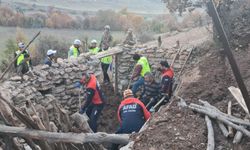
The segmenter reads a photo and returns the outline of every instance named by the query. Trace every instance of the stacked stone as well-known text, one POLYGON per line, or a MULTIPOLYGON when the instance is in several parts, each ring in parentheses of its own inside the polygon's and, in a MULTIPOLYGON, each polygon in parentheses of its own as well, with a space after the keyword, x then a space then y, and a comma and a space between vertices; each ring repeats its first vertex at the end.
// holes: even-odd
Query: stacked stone
POLYGON ((64 60, 59 58, 57 63, 55 63, 50 67, 46 65, 39 65, 34 67, 32 74, 24 75, 23 80, 19 76, 15 76, 6 81, 0 85, 0 88, 5 90, 4 94, 7 95, 7 99, 11 100, 16 106, 20 107, 24 105, 26 100, 30 100, 36 104, 40 104, 47 107, 52 107, 48 104, 52 101, 56 101, 72 113, 77 111, 79 106, 79 90, 74 87, 75 82, 80 81, 83 72, 89 72, 93 73, 98 76, 100 75, 101 71, 99 65, 99 60, 94 60, 89 57, 89 55, 84 54, 77 57, 79 58, 68 60, 64 60))
MULTIPOLYGON (((157 74, 157 67, 160 62, 161 61, 166 60, 171 64, 173 59, 177 53, 179 49, 170 49, 153 47, 141 46, 134 47, 128 46, 123 46, 123 53, 119 56, 118 73, 118 87, 119 91, 121 91, 127 88, 135 63, 132 58, 133 58, 133 54, 137 53, 148 58, 148 60, 151 66, 152 73, 156 75, 157 78, 159 78, 159 71, 157 74)), ((182 49, 178 58, 176 59, 173 67, 176 75, 177 76, 182 67, 186 60, 189 53, 192 48, 182 48, 182 49)))

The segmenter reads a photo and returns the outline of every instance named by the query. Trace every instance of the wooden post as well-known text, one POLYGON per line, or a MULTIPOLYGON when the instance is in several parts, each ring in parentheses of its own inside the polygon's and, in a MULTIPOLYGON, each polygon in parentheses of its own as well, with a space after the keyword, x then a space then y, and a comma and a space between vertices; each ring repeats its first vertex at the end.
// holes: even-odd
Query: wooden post
MULTIPOLYGON (((233 114, 231 112, 232 103, 230 100, 228 103, 228 115, 229 115, 233 114)), ((228 126, 229 137, 233 137, 234 136, 233 133, 233 128, 230 126, 228 126)))
POLYGON ((205 119, 208 131, 208 137, 207 150, 214 150, 215 146, 214 139, 214 132, 212 124, 212 122, 208 116, 206 114, 205 119))
POLYGON ((118 54, 116 54, 115 57, 115 85, 114 90, 116 96, 118 93, 118 54))

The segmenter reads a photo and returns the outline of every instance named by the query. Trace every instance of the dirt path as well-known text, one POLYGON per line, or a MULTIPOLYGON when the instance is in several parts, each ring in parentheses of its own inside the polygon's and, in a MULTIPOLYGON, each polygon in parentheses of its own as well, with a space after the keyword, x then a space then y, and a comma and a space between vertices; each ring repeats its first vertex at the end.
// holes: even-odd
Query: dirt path
MULTIPOLYGON (((208 28, 206 27, 202 27, 194 28, 184 32, 176 33, 171 33, 175 35, 169 37, 165 37, 170 35, 163 35, 162 38, 162 47, 169 48, 173 47, 175 45, 177 40, 179 40, 181 45, 185 45, 185 47, 191 47, 194 45, 198 45, 203 42, 207 40, 211 37, 211 33, 210 35, 208 29, 209 28, 210 32, 211 31, 211 27, 209 26, 208 28)), ((146 44, 149 45, 157 46, 157 42, 156 40, 148 43, 146 44)))

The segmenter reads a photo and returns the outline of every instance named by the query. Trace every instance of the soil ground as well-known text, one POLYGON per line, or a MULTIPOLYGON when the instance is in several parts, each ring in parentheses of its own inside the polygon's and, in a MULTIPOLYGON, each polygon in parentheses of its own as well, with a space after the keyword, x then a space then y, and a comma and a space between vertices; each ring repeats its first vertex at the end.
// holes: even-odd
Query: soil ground
MULTIPOLYGON (((204 47, 199 47, 194 53, 190 63, 187 66, 182 79, 183 83, 179 92, 178 95, 183 98, 189 103, 198 103, 198 99, 205 100, 214 105, 222 111, 226 113, 227 107, 228 100, 232 100, 233 104, 232 112, 234 116, 244 118, 244 114, 230 93, 227 88, 230 86, 236 86, 236 83, 229 65, 225 57, 220 48, 217 48, 213 43, 207 43, 204 47)), ((165 105, 158 113, 154 114, 147 130, 139 134, 134 136, 135 142, 133 149, 165 150, 201 150, 206 149, 207 137, 207 131, 204 117, 192 111, 181 108, 177 105, 177 99, 168 110, 165 105)), ((237 145, 233 145, 232 142, 233 138, 226 138, 223 136, 216 123, 213 120, 213 124, 215 135, 216 150, 225 150, 229 149, 242 150, 246 150, 250 149, 250 145, 249 138, 244 137, 241 143, 237 145)), ((250 51, 248 50, 235 51, 235 58, 237 61, 247 87, 250 87, 250 78, 249 63, 250 51)))
MULTIPOLYGON (((198 103, 199 99, 205 100, 220 109, 221 111, 226 112, 227 108, 227 104, 230 99, 233 103, 232 112, 233 116, 244 118, 244 113, 227 88, 230 86, 237 86, 227 59, 220 48, 211 39, 206 41, 207 42, 198 47, 193 53, 181 77, 181 87, 178 93, 178 96, 182 97, 189 103, 198 103)), ((134 134, 131 139, 135 141, 133 149, 138 150, 202 150, 207 148, 207 131, 204 116, 187 109, 180 108, 178 105, 178 100, 173 98, 174 102, 168 110, 167 105, 162 107, 159 112, 154 113, 149 123, 149 127, 144 131, 138 134, 134 134)), ((103 86, 104 91, 108 98, 106 106, 100 119, 99 131, 104 131, 110 133, 114 133, 118 126, 117 116, 116 112, 122 96, 114 96, 111 86, 103 86)), ((216 150, 246 150, 250 149, 250 139, 244 136, 240 144, 236 145, 232 144, 233 138, 225 138, 219 129, 217 124, 213 120, 213 124, 215 135, 216 150)), ((250 49, 233 51, 234 55, 248 90, 250 86, 250 71, 249 67, 250 59, 250 49)), ((168 41, 175 41, 175 38, 169 38, 168 41)), ((201 42, 193 42, 194 45, 201 42)), ((197 31, 195 29, 194 35, 197 31)))

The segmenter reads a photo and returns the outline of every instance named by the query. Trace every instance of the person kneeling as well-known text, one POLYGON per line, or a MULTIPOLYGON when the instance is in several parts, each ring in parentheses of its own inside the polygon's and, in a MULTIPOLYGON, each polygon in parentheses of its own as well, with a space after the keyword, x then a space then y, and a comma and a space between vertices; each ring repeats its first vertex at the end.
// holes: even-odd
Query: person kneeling
MULTIPOLYGON (((120 126, 116 133, 117 134, 128 134, 134 132, 139 132, 139 131, 144 124, 150 117, 150 113, 146 108, 144 104, 138 99, 133 97, 133 94, 131 90, 129 89, 128 89, 124 91, 123 95, 124 99, 119 106, 117 114, 118 115, 118 119, 120 123, 120 126)), ((113 144, 111 149, 113 150, 117 150, 119 146, 120 145, 114 144, 113 144)))

